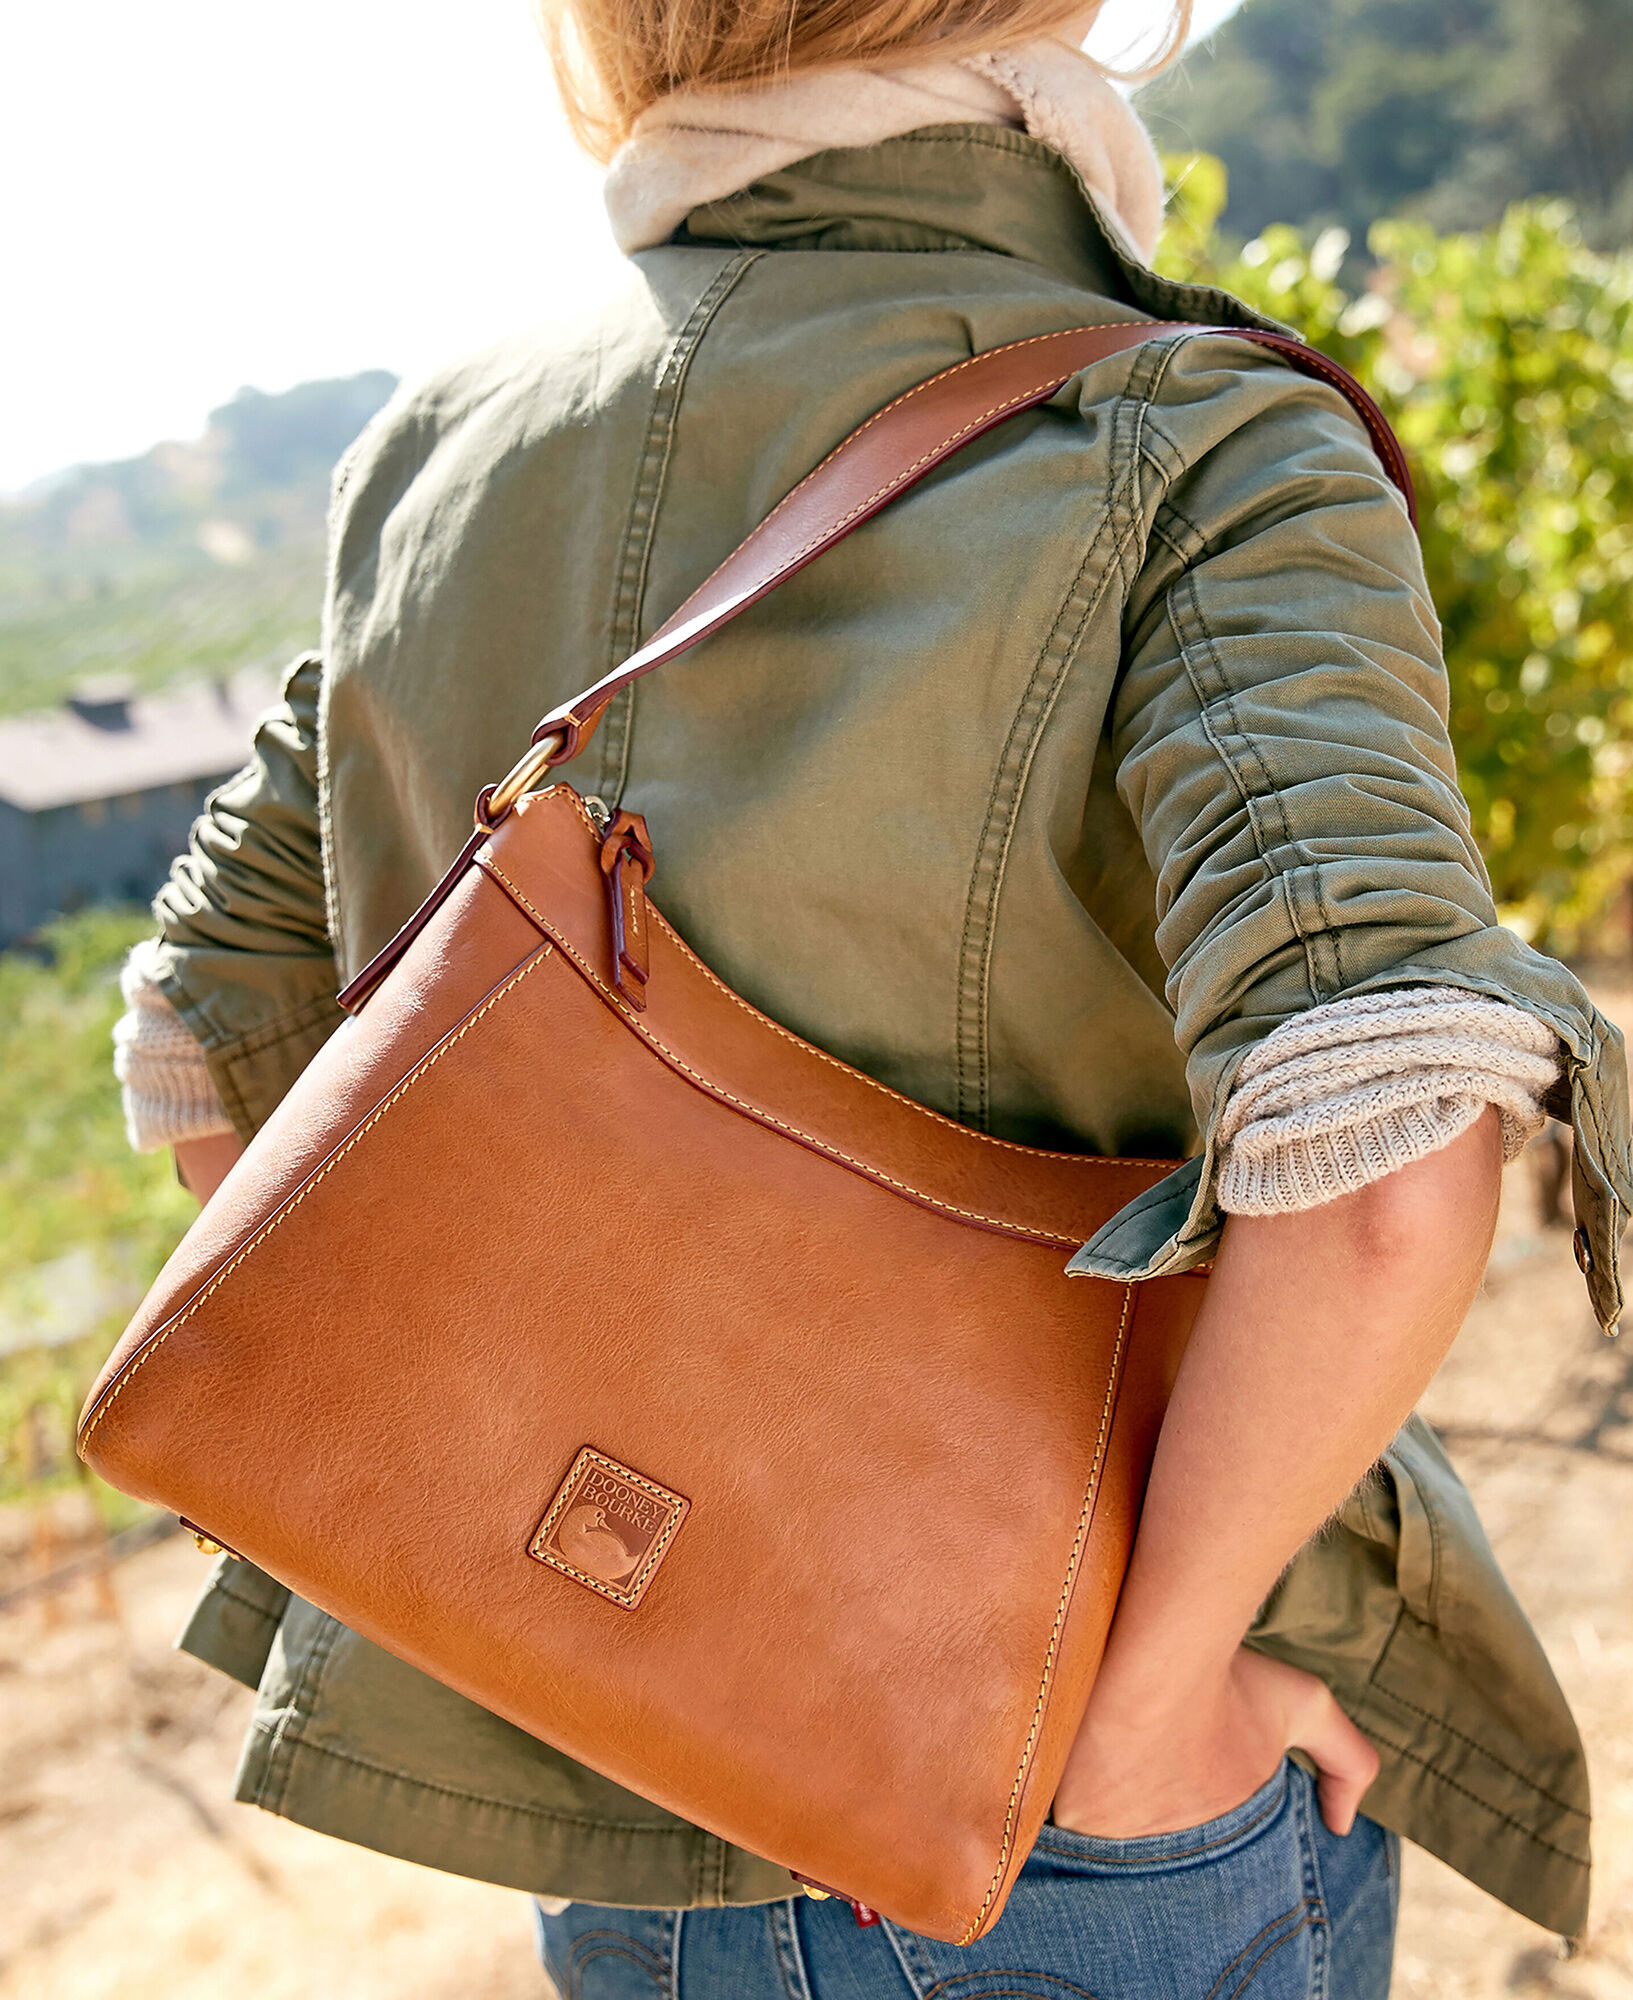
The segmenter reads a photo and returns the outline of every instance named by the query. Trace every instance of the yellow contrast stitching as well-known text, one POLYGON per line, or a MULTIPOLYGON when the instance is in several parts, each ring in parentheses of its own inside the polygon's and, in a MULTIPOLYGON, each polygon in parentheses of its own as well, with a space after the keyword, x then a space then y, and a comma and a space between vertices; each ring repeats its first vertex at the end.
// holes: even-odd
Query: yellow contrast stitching
MULTIPOLYGON (((949 1130, 993 1148, 1033 1158, 1052 1158, 1095 1167, 1129 1165, 1174 1168, 1180 1161, 1060 1153, 1008 1141, 956 1121, 908 1097, 815 1046, 759 1010, 727 984, 702 960, 657 908, 649 906, 651 918, 691 965, 732 1003, 807 1056, 836 1069, 875 1092, 949 1130)), ((573 786, 563 783, 533 797, 538 800, 558 792, 575 804, 589 829, 595 834, 595 824, 573 786)), ((513 884, 508 885, 538 926, 548 929, 544 919, 513 884)), ((596 978, 597 987, 624 1012, 624 1007, 618 995, 596 978)))
POLYGON ((1114 1348, 1089 1480, 1046 1657, 1038 1697, 1009 1801, 1000 1856, 988 1892, 975 1919, 958 1944, 969 1944, 976 1937, 1000 1885, 1012 1847, 1016 1809, 1042 1718, 1054 1668, 1055 1657, 1091 1515, 1106 1446, 1121 1357, 1133 1305, 1135 1286, 1125 1288, 1125 1299, 1114 1348))
POLYGON ((429 1052, 375 1109, 345 1144, 325 1162, 216 1276, 195 1301, 157 1336, 151 1339, 127 1365, 110 1394, 94 1414, 78 1443, 82 1457, 100 1424, 129 1381, 166 1340, 200 1310, 223 1283, 307 1197, 415 1082, 467 1033, 496 1004, 551 954, 552 944, 548 939, 540 950, 459 1027, 429 1052))
MULTIPOLYGON (((565 1503, 577 1464, 576 1459, 557 1497, 535 1535, 528 1551, 537 1559, 586 1584, 625 1608, 633 1608, 689 1508, 689 1503, 672 1516, 626 1593, 615 1590, 542 1547, 565 1503)), ((597 1452, 592 1446, 582 1454, 618 1477, 642 1487, 657 1498, 672 1503, 683 1498, 597 1452)))
MULTIPOLYGON (((1003 1218, 943 1202, 911 1184, 892 1177, 873 1164, 846 1153, 815 1135, 777 1118, 762 1107, 734 1095, 685 1062, 621 1004, 571 942, 555 933, 550 933, 601 993, 616 1006, 621 1019, 675 1068, 716 1099, 748 1113, 760 1121, 807 1144, 824 1155, 852 1167, 871 1178, 954 1218, 982 1223, 1030 1240, 1063 1245, 1079 1244, 1081 1237, 1029 1228, 1003 1218)), ((546 921, 491 858, 481 864, 498 879, 542 928, 546 921)))

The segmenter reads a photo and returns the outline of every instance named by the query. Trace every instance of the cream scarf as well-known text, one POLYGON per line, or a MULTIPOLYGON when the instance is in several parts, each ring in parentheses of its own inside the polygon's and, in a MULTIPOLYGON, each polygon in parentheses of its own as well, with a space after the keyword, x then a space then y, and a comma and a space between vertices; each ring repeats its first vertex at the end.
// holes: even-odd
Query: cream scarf
POLYGON ((626 253, 663 243, 693 208, 721 199, 802 158, 833 148, 861 147, 936 123, 983 123, 1024 130, 1062 153, 1082 177, 1129 252, 1148 263, 1162 227, 1163 175, 1152 143, 1137 114, 1088 56, 1066 42, 1044 37, 1025 46, 958 62, 936 62, 899 69, 859 68, 802 74, 785 83, 748 90, 688 89, 664 98, 644 112, 609 167, 604 196, 617 244, 626 253))

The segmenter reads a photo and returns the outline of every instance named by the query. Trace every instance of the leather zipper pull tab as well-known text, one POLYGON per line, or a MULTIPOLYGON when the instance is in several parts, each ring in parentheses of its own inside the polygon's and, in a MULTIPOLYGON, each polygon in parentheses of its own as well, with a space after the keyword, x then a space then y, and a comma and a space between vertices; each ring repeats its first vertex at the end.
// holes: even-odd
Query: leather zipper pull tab
POLYGON ((644 1011, 649 970, 649 925, 645 891, 655 866, 648 828, 642 815, 619 811, 606 830, 600 850, 600 865, 607 885, 614 981, 619 991, 634 1009, 644 1011))

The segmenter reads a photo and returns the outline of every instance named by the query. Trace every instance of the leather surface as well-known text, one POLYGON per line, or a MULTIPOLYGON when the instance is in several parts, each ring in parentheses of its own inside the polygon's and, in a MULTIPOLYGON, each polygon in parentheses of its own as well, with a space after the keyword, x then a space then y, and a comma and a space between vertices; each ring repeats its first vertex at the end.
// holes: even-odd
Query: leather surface
POLYGON ((1129 1288, 1065 1277, 1066 1249, 1167 1169, 1016 1148, 937 1117, 796 1039, 737 1000, 652 912, 645 1010, 618 994, 599 832, 565 785, 529 801, 499 827, 423 926, 365 1013, 333 1037, 187 1235, 99 1378, 82 1417, 81 1452, 114 1485, 180 1513, 367 1637, 644 1796, 932 1936, 965 1941, 989 1928, 1046 1812, 1108 1629, 1162 1408, 1202 1286, 1194 1277, 1129 1288), (549 1507, 586 1446, 689 1503, 661 1564, 633 1610, 528 1553, 549 1507))

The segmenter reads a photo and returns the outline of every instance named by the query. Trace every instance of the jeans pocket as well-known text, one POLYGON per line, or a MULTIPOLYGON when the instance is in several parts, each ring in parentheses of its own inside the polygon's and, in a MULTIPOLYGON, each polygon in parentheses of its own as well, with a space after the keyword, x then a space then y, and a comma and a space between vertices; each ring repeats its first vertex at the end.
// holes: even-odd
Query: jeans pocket
POLYGON ((1033 1853, 1059 1863, 1074 1864, 1088 1873, 1126 1875, 1135 1872, 1153 1873, 1196 1867, 1220 1861, 1266 1835, 1287 1807, 1291 1762, 1285 1758, 1274 1774, 1242 1804, 1196 1826, 1165 1833, 1119 1839, 1075 1832, 1050 1822, 1042 1828, 1033 1853))

